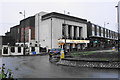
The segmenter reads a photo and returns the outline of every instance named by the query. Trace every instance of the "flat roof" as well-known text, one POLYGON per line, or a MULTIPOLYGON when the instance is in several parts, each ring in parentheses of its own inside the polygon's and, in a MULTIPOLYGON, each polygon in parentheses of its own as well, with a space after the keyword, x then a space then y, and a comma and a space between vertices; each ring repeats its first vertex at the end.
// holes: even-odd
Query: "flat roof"
POLYGON ((80 18, 68 15, 55 12, 50 12, 52 13, 49 13, 45 15, 42 16, 42 20, 45 20, 51 18, 56 18, 68 20, 77 22, 86 23, 87 25, 87 20, 85 19, 80 18))

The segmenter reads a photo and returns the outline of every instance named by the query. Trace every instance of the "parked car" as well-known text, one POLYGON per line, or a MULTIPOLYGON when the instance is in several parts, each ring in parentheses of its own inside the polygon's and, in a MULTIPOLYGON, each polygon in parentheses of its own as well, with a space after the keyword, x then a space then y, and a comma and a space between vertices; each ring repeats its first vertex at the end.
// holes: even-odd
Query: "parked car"
POLYGON ((54 49, 50 49, 49 52, 50 55, 60 55, 61 50, 64 50, 61 48, 52 48, 54 49))

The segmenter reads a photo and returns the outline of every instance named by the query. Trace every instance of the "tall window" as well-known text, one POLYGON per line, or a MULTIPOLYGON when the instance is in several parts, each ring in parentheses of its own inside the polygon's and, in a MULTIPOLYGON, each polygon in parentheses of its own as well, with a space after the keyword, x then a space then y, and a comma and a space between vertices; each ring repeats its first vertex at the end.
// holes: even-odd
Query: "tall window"
POLYGON ((8 54, 8 48, 6 47, 4 47, 3 52, 3 54, 8 54))
POLYGON ((95 27, 92 23, 92 36, 95 36, 95 27))
POLYGON ((74 26, 74 36, 76 39, 77 33, 76 35, 77 31, 77 26, 74 26))
POLYGON ((11 47, 11 52, 15 53, 13 52, 15 52, 15 47, 11 47))
POLYGON ((72 27, 68 25, 68 37, 70 37, 70 27, 72 27))
POLYGON ((79 37, 81 37, 81 27, 79 27, 79 37))
POLYGON ((99 36, 99 26, 97 26, 97 36, 99 36))
POLYGON ((72 26, 70 25, 68 25, 68 37, 71 38, 72 38, 72 26))
POLYGON ((105 39, 106 37, 106 28, 105 30, 105 39))
POLYGON ((62 24, 62 37, 65 38, 65 24, 62 24))
POLYGON ((21 47, 18 47, 18 53, 21 53, 21 47))
POLYGON ((113 32, 111 31, 112 39, 113 37, 113 32))
POLYGON ((116 33, 116 39, 118 39, 118 33, 116 33))
POLYGON ((103 28, 101 28, 101 37, 103 37, 103 28))
POLYGON ((113 37, 115 40, 115 32, 113 32, 113 37))
POLYGON ((111 38, 111 31, 109 29, 109 38, 111 38))

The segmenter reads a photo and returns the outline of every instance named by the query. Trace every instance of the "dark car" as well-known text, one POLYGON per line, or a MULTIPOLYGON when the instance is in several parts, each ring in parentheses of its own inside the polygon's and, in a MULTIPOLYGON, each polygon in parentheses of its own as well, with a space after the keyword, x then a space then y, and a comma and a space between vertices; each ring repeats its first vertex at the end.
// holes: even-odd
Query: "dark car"
POLYGON ((54 49, 50 49, 49 52, 50 55, 60 55, 61 50, 64 50, 61 48, 52 48, 54 49))
POLYGON ((56 60, 59 61, 61 51, 63 51, 63 49, 61 48, 52 48, 54 49, 50 49, 49 52, 49 61, 50 59, 50 62, 53 57, 58 59, 56 60))

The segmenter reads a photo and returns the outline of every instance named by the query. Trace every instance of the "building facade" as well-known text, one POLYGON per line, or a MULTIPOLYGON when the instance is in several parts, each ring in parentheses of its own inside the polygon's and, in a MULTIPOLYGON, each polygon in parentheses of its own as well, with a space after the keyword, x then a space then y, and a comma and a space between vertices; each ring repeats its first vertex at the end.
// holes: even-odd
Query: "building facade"
POLYGON ((90 41, 89 47, 93 47, 98 48, 96 47, 100 48, 103 48, 117 46, 118 42, 117 43, 118 39, 118 33, 114 31, 107 29, 98 25, 94 24, 90 22, 88 22, 88 28, 87 26, 88 30, 88 37, 90 41))
POLYGON ((118 33, 100 26, 90 22, 89 20, 89 22, 85 19, 83 19, 76 17, 59 13, 53 12, 49 13, 43 12, 39 12, 41 13, 38 13, 33 16, 32 16, 20 21, 20 24, 10 28, 10 32, 8 32, 6 33, 6 37, 12 39, 6 43, 10 43, 8 44, 14 47, 15 43, 20 44, 23 48, 24 34, 24 25, 25 27, 25 42, 29 45, 25 47, 30 47, 31 51, 31 53, 36 49, 38 53, 44 51, 48 51, 49 49, 56 48, 62 48, 66 49, 67 52, 85 50, 83 49, 90 48, 95 48, 93 49, 101 48, 112 47, 117 45, 118 43, 118 33))
POLYGON ((10 32, 5 33, 6 35, 7 36, 12 38, 14 40, 10 42, 10 45, 14 46, 16 42, 17 43, 23 42, 24 38, 24 34, 23 36, 24 32, 24 25, 25 27, 25 42, 29 42, 29 28, 31 31, 31 40, 35 40, 35 16, 30 16, 32 17, 29 17, 23 20, 21 20, 19 25, 14 26, 10 28, 10 32))
POLYGON ((21 21, 20 22, 20 26, 21 26, 19 30, 20 30, 19 33, 21 35, 20 38, 20 42, 23 42, 24 40, 24 25, 25 27, 25 42, 29 42, 29 29, 31 29, 31 39, 34 40, 35 40, 35 16, 30 16, 32 17, 29 17, 21 21))
MULTIPOLYGON (((43 13, 39 13, 35 15, 35 33, 36 31, 35 36, 36 41, 40 42, 40 46, 46 48, 48 51, 48 49, 57 48, 62 48, 62 44, 60 44, 59 45, 58 40, 67 38, 66 39, 67 41, 70 40, 79 40, 86 39, 87 37, 87 20, 71 16, 58 13, 54 12, 50 13, 45 13, 41 12, 43 13)), ((83 41, 83 43, 77 43, 76 41, 76 44, 70 43, 66 43, 66 47, 68 51, 74 51, 74 50, 76 51, 84 48, 87 47, 87 43, 86 45, 83 41)), ((64 43, 63 46, 64 48, 64 43)))
POLYGON ((2 49, 3 45, 7 45, 10 46, 10 42, 14 41, 11 37, 7 36, 0 36, 0 56, 2 53, 2 49))

